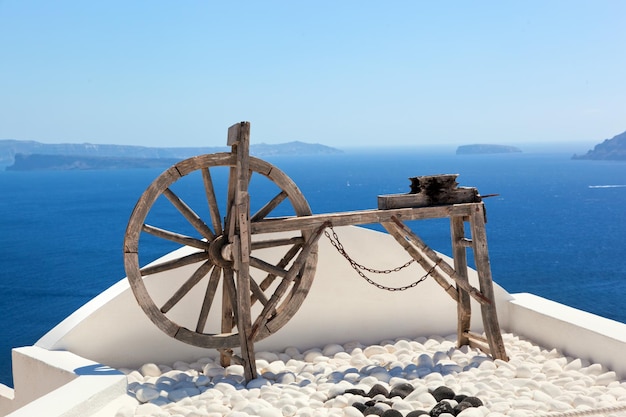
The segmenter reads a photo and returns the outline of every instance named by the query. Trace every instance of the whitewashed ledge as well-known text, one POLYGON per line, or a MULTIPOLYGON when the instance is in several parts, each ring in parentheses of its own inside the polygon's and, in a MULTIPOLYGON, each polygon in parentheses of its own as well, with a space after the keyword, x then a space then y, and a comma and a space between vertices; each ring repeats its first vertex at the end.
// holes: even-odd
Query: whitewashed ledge
MULTIPOLYGON (((111 409, 132 398, 126 392, 126 378, 120 375, 86 374, 75 371, 83 367, 105 364, 114 368, 138 369, 145 363, 172 364, 178 361, 194 363, 200 358, 215 358, 215 352, 186 345, 164 335, 145 316, 134 300, 126 280, 122 280, 77 311, 49 332, 32 347, 14 350, 13 361, 15 390, 0 386, 0 415, 77 416, 114 416, 116 412, 111 409), (87 362, 79 367, 68 363, 77 358, 87 362), (24 375, 37 375, 39 383, 32 385, 33 378, 24 375), (25 407, 32 407, 24 415, 25 407), (71 390, 72 395, 61 395, 71 390), (110 399, 119 394, 116 401, 110 399)), ((414 289, 398 293, 382 291, 364 282, 326 240, 322 238, 316 279, 302 307, 283 329, 257 344, 256 351, 279 352, 291 346, 302 352, 332 344, 340 345, 357 340, 365 346, 404 337, 410 340, 422 336, 455 334, 456 330, 456 305, 433 280, 427 280, 414 289)), ((586 363, 599 363, 608 372, 614 371, 617 379, 626 378, 626 362, 623 358, 626 347, 626 325, 573 309, 530 294, 509 294, 496 285, 495 296, 502 329, 545 347, 550 351, 555 348, 571 357, 579 358, 586 363)), ((405 263, 408 256, 390 236, 359 227, 341 227, 336 230, 346 248, 354 258, 375 268, 387 268, 405 263)), ((424 271, 405 270, 393 277, 393 285, 403 285, 414 281, 424 271)), ((472 331, 482 332, 479 305, 473 304, 472 331)), ((477 286, 476 273, 470 273, 470 282, 477 286)), ((201 294, 191 294, 200 306, 201 294)), ((168 282, 178 285, 173 276, 168 282)))

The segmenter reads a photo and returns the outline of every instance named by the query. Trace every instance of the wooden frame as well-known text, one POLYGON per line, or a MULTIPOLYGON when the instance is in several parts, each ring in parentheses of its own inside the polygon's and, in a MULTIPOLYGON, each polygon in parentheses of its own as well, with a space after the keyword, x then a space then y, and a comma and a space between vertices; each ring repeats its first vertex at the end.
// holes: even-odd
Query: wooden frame
POLYGON ((124 262, 131 288, 139 304, 151 320, 165 333, 186 343, 220 349, 222 364, 227 365, 232 358, 243 365, 246 380, 256 378, 254 342, 278 330, 294 315, 313 281, 317 260, 317 243, 326 227, 380 223, 395 239, 457 303, 459 346, 468 344, 481 349, 499 359, 507 359, 498 322, 486 239, 484 206, 477 191, 472 188, 456 188, 455 175, 413 178, 414 188, 410 194, 379 196, 379 209, 314 215, 296 185, 284 173, 268 163, 249 156, 250 123, 242 122, 228 128, 227 143, 232 148, 230 153, 203 155, 182 161, 158 177, 140 198, 131 216, 124 239, 124 262), (449 265, 431 249, 406 225, 405 221, 449 217, 454 265, 449 265), (139 237, 143 233, 195 248, 199 252, 142 269, 139 264, 139 237), (201 264, 161 307, 157 306, 143 283, 143 276, 198 263, 201 264), (146 216, 159 195, 164 196, 202 237, 194 238, 146 224, 146 216), (201 171, 210 219, 209 226, 169 188, 172 183, 194 171, 201 171), (199 316, 194 330, 174 322, 166 315, 205 275, 209 277, 199 316), (252 174, 260 174, 276 184, 280 191, 255 213, 251 215, 249 185, 252 174), (210 169, 214 166, 229 166, 229 178, 226 199, 227 212, 222 221, 210 169), (222 281, 221 334, 208 334, 204 332, 209 312, 222 281), (470 332, 471 297, 480 305, 486 337, 470 332), (269 262, 254 255, 254 251, 283 246, 287 248, 285 255, 277 262, 269 262), (469 284, 467 270, 467 251, 471 247, 479 279, 479 290, 469 284), (297 215, 289 217, 268 217, 284 200, 291 203, 297 215), (264 240, 252 240, 253 235, 287 231, 299 233, 292 237, 264 240), (260 283, 251 277, 251 269, 264 272, 267 276, 260 283), (255 318, 252 314, 252 304, 260 302, 263 307, 255 318), (233 355, 231 347, 240 346, 241 356, 233 355), (465 223, 469 223, 470 239, 465 236, 465 223))

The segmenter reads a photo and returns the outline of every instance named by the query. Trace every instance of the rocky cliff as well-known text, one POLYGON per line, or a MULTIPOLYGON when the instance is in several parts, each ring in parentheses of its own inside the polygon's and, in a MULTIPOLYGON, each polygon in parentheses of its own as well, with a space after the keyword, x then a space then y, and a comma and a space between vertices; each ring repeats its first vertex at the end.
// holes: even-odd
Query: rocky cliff
POLYGON ((584 155, 574 155, 572 159, 591 160, 626 160, 626 132, 617 135, 610 139, 606 139, 601 143, 595 146, 594 149, 590 150, 584 155))

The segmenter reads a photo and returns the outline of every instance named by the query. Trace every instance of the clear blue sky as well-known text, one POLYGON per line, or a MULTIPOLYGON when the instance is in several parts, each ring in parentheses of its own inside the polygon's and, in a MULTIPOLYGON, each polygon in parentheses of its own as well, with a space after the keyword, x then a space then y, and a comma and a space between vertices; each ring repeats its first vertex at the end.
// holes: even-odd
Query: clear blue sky
POLYGON ((128 144, 152 146, 224 146, 227 126, 244 119, 252 122, 252 142, 279 143, 294 140, 322 143, 333 146, 489 143, 514 144, 537 142, 598 142, 626 130, 626 0, 458 1, 273 1, 49 0, 0 0, 0 139, 128 144))

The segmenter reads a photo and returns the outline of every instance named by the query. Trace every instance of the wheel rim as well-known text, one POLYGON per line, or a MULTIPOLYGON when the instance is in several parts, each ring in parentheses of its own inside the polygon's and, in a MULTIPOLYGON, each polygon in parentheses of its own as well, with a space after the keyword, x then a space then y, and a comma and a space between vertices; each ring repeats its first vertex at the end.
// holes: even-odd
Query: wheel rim
MULTIPOLYGON (((227 348, 239 346, 240 340, 236 328, 237 312, 228 312, 237 298, 232 262, 228 258, 228 239, 233 233, 230 220, 234 183, 235 155, 227 152, 194 157, 180 162, 164 172, 152 182, 139 199, 130 217, 124 240, 124 265, 131 288, 138 303, 153 323, 168 335, 186 343, 207 348, 227 348), (201 219, 196 205, 188 204, 187 197, 181 197, 179 191, 185 190, 184 179, 193 177, 202 184, 207 223, 201 219), (162 261, 141 267, 144 255, 155 242, 160 244, 164 242, 187 247, 171 253, 162 261), (170 216, 159 216, 159 209, 168 206, 176 225, 161 227, 161 221, 170 220, 170 216), (217 190, 224 181, 228 182, 225 195, 220 195, 217 190), (183 225, 193 233, 179 233, 178 224, 183 225), (164 282, 163 277, 178 276, 175 283, 164 282), (193 307, 187 304, 195 299, 200 305, 193 307), (145 276, 150 276, 151 285, 146 286, 145 276), (215 171, 223 175, 218 179, 213 176, 215 171)), ((284 234, 254 235, 252 240, 250 282, 253 320, 270 298, 311 233, 305 229, 284 234)), ((303 216, 312 214, 308 203, 294 182, 278 168, 262 160, 250 157, 251 184, 250 191, 251 201, 255 201, 255 181, 259 178, 270 185, 258 200, 265 203, 257 209, 251 210, 250 223, 267 219, 269 215, 288 210, 290 215, 303 216)), ((266 323, 258 331, 254 341, 260 340, 282 328, 298 309, 306 296, 314 278, 317 260, 317 247, 315 246, 266 323)))

